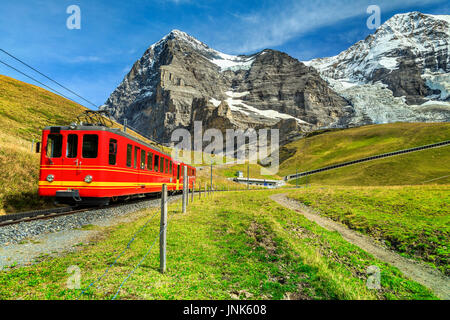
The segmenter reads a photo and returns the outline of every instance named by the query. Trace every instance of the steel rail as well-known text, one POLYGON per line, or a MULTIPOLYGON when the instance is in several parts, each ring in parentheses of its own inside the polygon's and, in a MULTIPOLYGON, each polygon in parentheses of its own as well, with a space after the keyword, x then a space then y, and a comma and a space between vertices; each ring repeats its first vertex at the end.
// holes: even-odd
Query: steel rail
POLYGON ((449 140, 436 143, 417 147, 386 153, 368 157, 346 162, 317 169, 303 172, 296 174, 288 175, 284 177, 284 180, 287 181, 301 177, 338 168, 354 164, 374 160, 394 156, 407 153, 433 148, 443 147, 449 145, 450 145, 450 140, 449 140))

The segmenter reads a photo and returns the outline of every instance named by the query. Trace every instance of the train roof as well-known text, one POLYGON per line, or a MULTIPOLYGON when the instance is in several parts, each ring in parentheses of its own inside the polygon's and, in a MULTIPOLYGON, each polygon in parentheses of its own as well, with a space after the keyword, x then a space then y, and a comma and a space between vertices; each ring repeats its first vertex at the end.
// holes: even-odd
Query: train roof
POLYGON ((104 131, 114 133, 121 136, 146 146, 169 157, 172 157, 162 151, 157 147, 141 140, 125 132, 118 128, 110 128, 102 126, 94 126, 78 125, 76 126, 48 126, 43 129, 46 130, 50 130, 53 128, 59 128, 60 130, 79 131, 104 131))
MULTIPOLYGON (((46 130, 50 130, 53 128, 60 128, 60 130, 81 131, 85 130, 86 131, 104 131, 111 132, 146 146, 151 149, 152 149, 168 157, 172 158, 172 156, 167 154, 161 150, 157 147, 141 140, 125 132, 118 128, 111 128, 103 126, 87 125, 82 125, 70 126, 64 125, 66 126, 48 126, 43 129, 46 130)), ((195 166, 190 165, 186 163, 172 159, 173 162, 177 164, 184 164, 191 167, 195 168, 195 166)))

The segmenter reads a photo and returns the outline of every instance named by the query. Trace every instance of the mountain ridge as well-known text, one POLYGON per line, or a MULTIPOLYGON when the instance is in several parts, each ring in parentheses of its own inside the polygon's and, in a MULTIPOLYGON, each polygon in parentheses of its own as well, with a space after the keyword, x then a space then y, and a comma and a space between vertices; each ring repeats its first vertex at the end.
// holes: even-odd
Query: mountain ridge
POLYGON ((370 35, 334 57, 314 59, 302 62, 278 50, 266 49, 250 55, 229 55, 216 50, 182 31, 175 29, 148 48, 101 108, 107 110, 120 122, 126 118, 131 125, 143 131, 159 142, 169 144, 171 132, 179 127, 193 131, 193 121, 201 121, 206 124, 205 129, 213 127, 219 129, 282 128, 282 137, 290 141, 306 132, 322 128, 347 127, 376 123, 386 123, 398 121, 415 122, 450 121, 450 105, 447 91, 450 81, 450 16, 431 16, 416 12, 393 16, 370 35), (411 49, 411 43, 423 43, 419 51, 411 49), (432 40, 430 45, 424 42, 424 36, 432 40))

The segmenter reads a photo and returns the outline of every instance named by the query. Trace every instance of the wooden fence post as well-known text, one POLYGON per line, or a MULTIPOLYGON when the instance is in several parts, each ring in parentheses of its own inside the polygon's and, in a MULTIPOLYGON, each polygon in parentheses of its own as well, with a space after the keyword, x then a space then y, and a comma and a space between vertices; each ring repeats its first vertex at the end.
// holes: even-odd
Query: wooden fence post
POLYGON ((165 273, 166 269, 166 252, 167 220, 167 185, 163 183, 162 187, 161 206, 161 210, 160 233, 160 271, 161 273, 165 273))

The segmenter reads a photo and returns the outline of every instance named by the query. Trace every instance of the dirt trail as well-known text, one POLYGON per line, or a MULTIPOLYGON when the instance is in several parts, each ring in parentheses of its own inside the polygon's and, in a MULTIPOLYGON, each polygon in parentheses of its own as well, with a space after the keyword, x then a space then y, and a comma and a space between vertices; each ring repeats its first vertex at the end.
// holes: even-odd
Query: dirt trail
POLYGON ((417 282, 425 286, 434 292, 439 298, 449 300, 450 298, 450 279, 440 272, 422 263, 405 258, 396 253, 385 248, 369 237, 352 230, 345 226, 326 217, 319 215, 310 208, 297 201, 287 198, 285 194, 277 194, 269 197, 279 204, 289 209, 299 212, 308 219, 315 222, 319 225, 328 230, 339 232, 345 240, 359 247, 377 258, 398 268, 404 275, 417 282))

